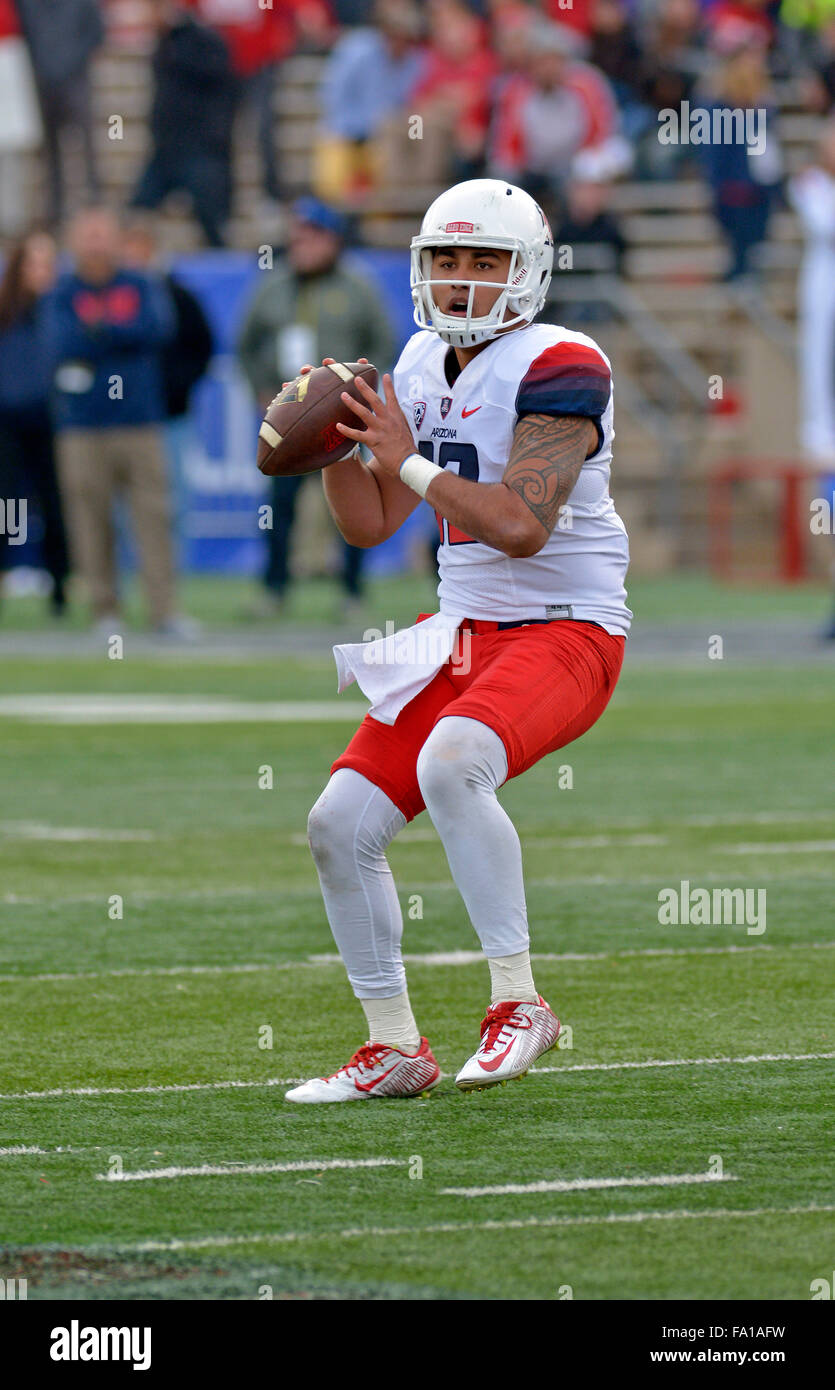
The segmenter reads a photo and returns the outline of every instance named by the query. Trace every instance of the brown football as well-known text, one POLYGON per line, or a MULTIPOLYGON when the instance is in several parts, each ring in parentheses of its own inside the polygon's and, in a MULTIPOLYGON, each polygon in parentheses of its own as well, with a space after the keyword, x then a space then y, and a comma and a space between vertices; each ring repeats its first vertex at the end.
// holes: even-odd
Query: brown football
POLYGON ((376 367, 370 363, 335 363, 319 367, 287 384, 271 403, 259 430, 257 464, 262 473, 271 476, 293 476, 318 471, 346 455, 354 445, 352 440, 341 434, 335 427, 338 422, 363 429, 362 422, 340 398, 343 391, 362 401, 354 379, 360 375, 373 389, 377 388, 378 375, 376 367))

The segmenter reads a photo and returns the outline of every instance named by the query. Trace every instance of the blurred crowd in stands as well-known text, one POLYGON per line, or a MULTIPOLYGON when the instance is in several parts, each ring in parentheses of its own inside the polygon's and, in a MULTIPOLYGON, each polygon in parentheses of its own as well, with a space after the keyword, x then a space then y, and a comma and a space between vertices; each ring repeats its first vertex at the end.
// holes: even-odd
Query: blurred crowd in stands
MULTIPOLYGON (((258 154, 263 195, 275 205, 304 190, 285 178, 280 156, 280 92, 284 61, 302 51, 327 56, 310 137, 314 152, 311 190, 324 200, 354 211, 376 195, 485 175, 518 180, 556 216, 564 210, 571 180, 601 184, 628 172, 634 178, 667 179, 686 172, 704 175, 712 191, 716 215, 731 247, 730 276, 746 271, 750 248, 762 240, 782 175, 773 81, 797 78, 808 110, 822 114, 835 106, 835 0, 271 0, 0 0, 0 77, 10 62, 8 39, 18 34, 31 61, 47 171, 46 217, 55 226, 64 212, 61 142, 66 129, 77 128, 82 142, 88 193, 100 191, 90 80, 91 63, 108 35, 113 45, 139 34, 149 48, 153 82, 149 155, 131 193, 134 206, 155 209, 174 190, 187 190, 207 243, 223 246, 233 202, 233 127, 244 109, 258 154), (709 111, 716 107, 764 109, 769 128, 765 151, 752 157, 737 143, 703 145, 659 139, 659 114, 685 102, 709 111)), ((23 77, 0 91, 0 110, 22 99, 23 77)))
MULTIPOLYGON (((543 203, 560 242, 606 250, 613 272, 622 266, 625 240, 607 202, 614 181, 703 178, 728 255, 726 280, 750 276, 776 204, 796 209, 808 244, 800 298, 805 370, 805 446, 821 460, 835 459, 835 0, 360 0, 0 0, 0 231, 22 197, 9 156, 39 148, 45 173, 40 231, 8 241, 0 293, 0 497, 30 496, 40 512, 53 610, 62 612, 70 560, 86 580, 95 619, 108 628, 119 614, 113 501, 121 494, 130 508, 150 621, 158 633, 188 635, 175 598, 183 441, 189 395, 213 352, 208 324, 195 297, 163 271, 150 215, 174 192, 187 193, 205 244, 224 247, 236 204, 234 134, 240 116, 257 151, 262 203, 283 218, 287 254, 249 308, 240 339, 240 360, 260 406, 273 394, 279 354, 287 376, 325 354, 366 355, 390 365, 396 347, 376 296, 342 265, 342 250, 364 209, 413 210, 414 195, 472 177, 501 177, 522 184, 543 203), (146 52, 150 68, 147 148, 120 217, 103 203, 97 122, 121 119, 96 112, 92 75, 95 56, 123 46, 146 52), (306 187, 283 167, 281 90, 289 57, 318 54, 322 71, 310 123, 311 173, 306 187), (687 104, 706 112, 736 107, 763 114, 762 149, 737 140, 706 143, 658 136, 664 111, 686 124, 687 104), (809 169, 790 180, 783 166, 774 86, 791 78, 801 107, 822 119, 819 152, 809 169), (66 136, 80 146, 87 208, 67 194, 66 136), (72 264, 59 276, 55 259, 63 236, 72 264)), ((289 581, 287 557, 299 483, 276 479, 264 582, 268 606, 279 610, 289 581)), ((342 581, 349 600, 360 593, 359 556, 346 547, 342 581)), ((0 534, 0 574, 9 564, 9 536, 0 534)))

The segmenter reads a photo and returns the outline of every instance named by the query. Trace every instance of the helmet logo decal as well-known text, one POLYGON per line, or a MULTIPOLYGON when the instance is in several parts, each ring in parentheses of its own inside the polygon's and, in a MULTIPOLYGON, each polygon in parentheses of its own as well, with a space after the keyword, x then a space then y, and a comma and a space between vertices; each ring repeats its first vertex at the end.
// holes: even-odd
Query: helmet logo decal
POLYGON ((445 233, 472 233, 474 230, 474 224, 470 222, 459 221, 447 223, 444 229, 445 233))

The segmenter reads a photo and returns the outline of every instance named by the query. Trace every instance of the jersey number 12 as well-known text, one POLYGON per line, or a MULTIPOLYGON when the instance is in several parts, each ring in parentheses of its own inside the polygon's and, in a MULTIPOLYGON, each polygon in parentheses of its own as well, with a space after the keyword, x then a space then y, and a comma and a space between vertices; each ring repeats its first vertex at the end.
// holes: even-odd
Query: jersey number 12
MULTIPOLYGON (((467 443, 455 443, 451 441, 444 441, 439 447, 438 464, 442 469, 451 463, 458 462, 458 476, 474 482, 478 482, 479 472, 479 465, 477 449, 474 445, 467 443)), ((435 516, 438 524, 441 544, 445 541, 450 545, 475 543, 474 539, 446 520, 435 510, 435 516)), ((421 441, 418 446, 419 452, 431 462, 434 462, 434 444, 429 441, 421 441)))

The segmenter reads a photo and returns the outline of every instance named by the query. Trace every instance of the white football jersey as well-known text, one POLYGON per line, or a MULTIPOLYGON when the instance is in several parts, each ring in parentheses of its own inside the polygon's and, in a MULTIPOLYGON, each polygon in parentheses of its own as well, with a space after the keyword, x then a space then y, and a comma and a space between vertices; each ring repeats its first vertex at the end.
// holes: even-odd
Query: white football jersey
POLYGON ((520 416, 533 413, 588 416, 597 424, 599 448, 585 463, 546 546, 534 557, 511 557, 464 534, 436 513, 441 534, 439 599, 441 612, 456 617, 502 621, 555 618, 595 621, 613 634, 627 635, 632 615, 626 604, 624 581, 629 558, 627 533, 608 492, 614 430, 610 361, 591 338, 559 326, 537 323, 497 336, 469 362, 450 386, 444 369, 449 346, 432 331, 420 331, 409 339, 393 372, 395 394, 411 426, 417 450, 427 458, 475 482, 500 483, 509 459, 514 429, 520 416))

